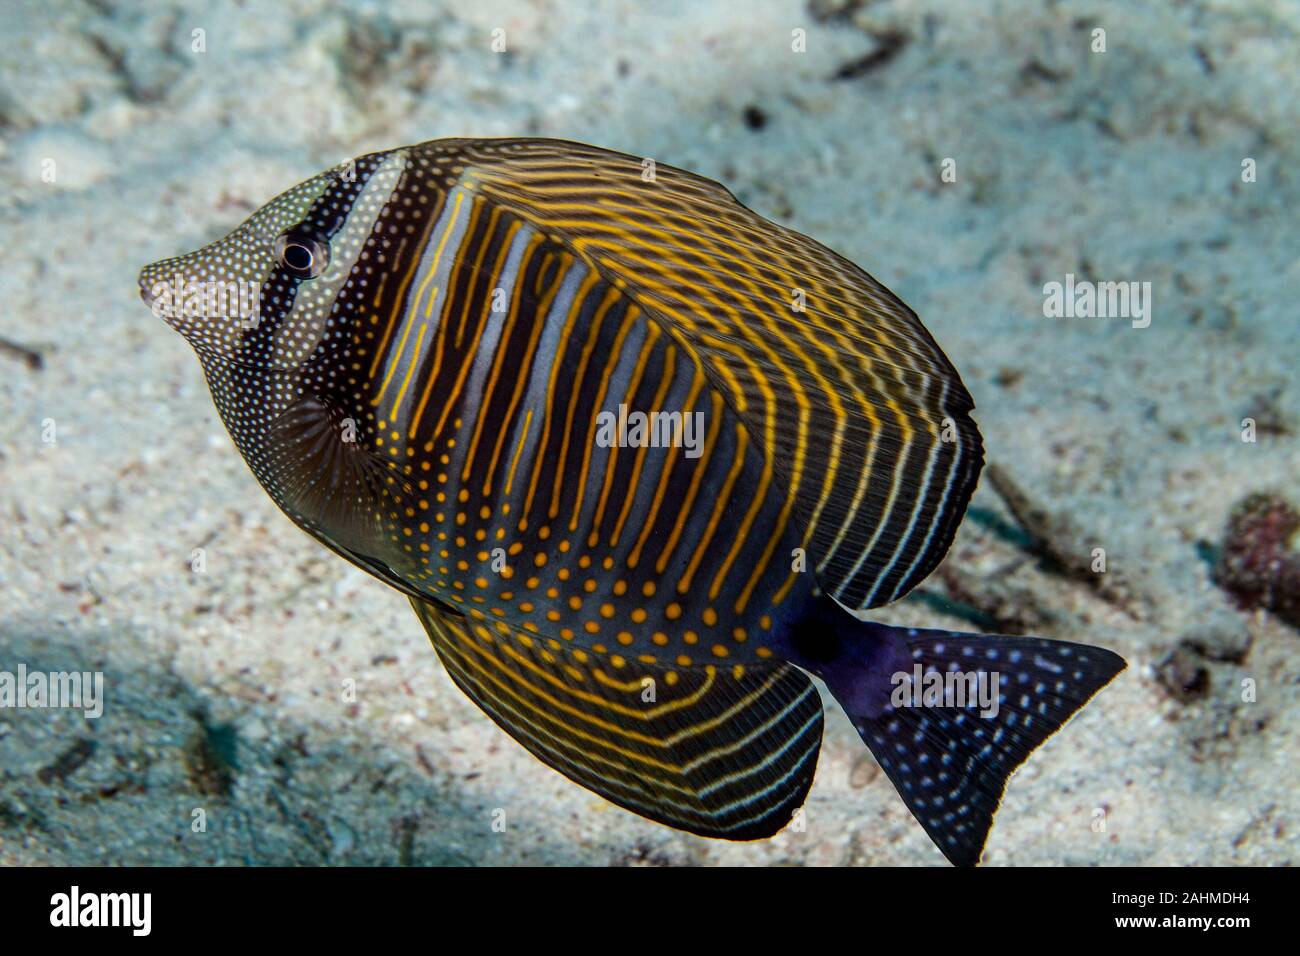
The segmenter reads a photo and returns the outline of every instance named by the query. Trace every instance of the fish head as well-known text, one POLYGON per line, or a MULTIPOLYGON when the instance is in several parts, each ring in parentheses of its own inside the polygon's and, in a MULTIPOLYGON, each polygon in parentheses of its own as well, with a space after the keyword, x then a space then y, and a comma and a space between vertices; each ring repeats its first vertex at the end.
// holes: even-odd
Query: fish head
POLYGON ((204 363, 229 363, 267 370, 295 370, 311 359, 322 342, 351 315, 341 315, 338 305, 345 287, 359 294, 372 257, 382 263, 382 250, 372 248, 376 221, 391 196, 404 166, 400 150, 363 156, 319 174, 269 201, 229 234, 193 252, 146 265, 138 274, 139 294, 152 311, 185 337, 204 363))

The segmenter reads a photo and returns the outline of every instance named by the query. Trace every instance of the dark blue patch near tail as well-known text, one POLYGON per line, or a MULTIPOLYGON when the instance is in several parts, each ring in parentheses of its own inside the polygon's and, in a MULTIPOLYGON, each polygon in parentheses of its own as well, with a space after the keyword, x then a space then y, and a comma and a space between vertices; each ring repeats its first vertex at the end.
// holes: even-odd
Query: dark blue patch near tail
POLYGON ((1127 665, 1116 653, 1097 647, 1033 638, 897 628, 858 621, 846 614, 847 622, 837 622, 843 654, 817 668, 917 820, 948 859, 957 866, 977 864, 1009 776, 1042 743, 1127 665), (949 689, 975 689, 983 679, 984 704, 977 695, 933 694, 940 677, 949 689), (911 689, 917 665, 921 665, 920 707, 911 689), (913 679, 899 690, 892 678, 895 673, 908 672, 913 679), (992 694, 993 675, 997 674, 997 694, 992 694))

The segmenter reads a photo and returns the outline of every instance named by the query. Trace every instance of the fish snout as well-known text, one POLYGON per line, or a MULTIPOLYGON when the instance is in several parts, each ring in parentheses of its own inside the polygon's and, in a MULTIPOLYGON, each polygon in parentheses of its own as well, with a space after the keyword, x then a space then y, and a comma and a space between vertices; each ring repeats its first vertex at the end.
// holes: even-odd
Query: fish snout
POLYGON ((148 306, 155 317, 163 320, 174 327, 178 304, 181 300, 183 286, 179 285, 184 281, 181 273, 167 260, 147 265, 140 270, 137 279, 138 292, 142 301, 148 306))
POLYGON ((157 297, 156 286, 161 281, 154 266, 150 265, 141 269, 138 275, 137 281, 140 298, 152 310, 157 297))

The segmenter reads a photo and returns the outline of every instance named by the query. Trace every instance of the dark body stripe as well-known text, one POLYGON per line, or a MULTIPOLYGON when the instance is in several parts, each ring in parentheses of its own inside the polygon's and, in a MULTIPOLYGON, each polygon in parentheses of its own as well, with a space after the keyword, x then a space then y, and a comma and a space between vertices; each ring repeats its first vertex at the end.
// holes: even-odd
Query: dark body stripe
POLYGON ((701 365, 619 290, 529 225, 484 213, 482 201, 452 189, 418 258, 412 257, 403 297, 386 305, 395 326, 381 337, 383 354, 362 356, 371 368, 368 403, 378 416, 370 442, 404 467, 413 485, 389 541, 402 551, 391 563, 433 597, 468 614, 496 617, 521 629, 554 633, 621 662, 666 663, 687 669, 708 661, 732 666, 770 659, 769 636, 783 619, 771 597, 786 587, 796 536, 774 549, 771 534, 786 509, 759 447, 713 389, 701 365), (618 414, 624 411, 698 416, 699 458, 682 447, 607 447, 600 442, 600 413, 618 414))
POLYGON ((746 664, 770 659, 818 583, 849 606, 869 606, 897 598, 928 572, 950 541, 980 465, 978 435, 965 412, 971 404, 954 371, 913 316, 868 276, 809 240, 759 219, 714 184, 666 166, 647 184, 625 156, 544 141, 443 142, 405 150, 406 170, 380 219, 396 236, 402 210, 425 209, 415 242, 402 242, 380 295, 355 359, 368 374, 342 405, 365 404, 365 442, 408 481, 381 546, 396 574, 447 605, 508 621, 521 629, 547 630, 623 661, 746 664), (630 413, 676 413, 700 424, 701 457, 688 457, 684 448, 604 447, 599 417, 622 409, 630 413), (786 296, 803 288, 808 308, 791 322, 786 296))

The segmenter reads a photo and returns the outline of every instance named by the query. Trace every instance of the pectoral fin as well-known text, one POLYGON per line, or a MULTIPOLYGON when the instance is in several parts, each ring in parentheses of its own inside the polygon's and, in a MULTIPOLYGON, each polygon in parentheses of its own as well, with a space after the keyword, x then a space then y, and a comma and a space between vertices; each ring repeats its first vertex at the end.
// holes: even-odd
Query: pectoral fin
POLYGON ((355 426, 337 407, 314 395, 305 395, 292 404, 272 422, 269 458, 269 479, 286 507, 315 526, 331 532, 331 536, 346 548, 356 548, 383 536, 384 530, 396 524, 412 488, 396 464, 375 454, 351 433, 355 426))

